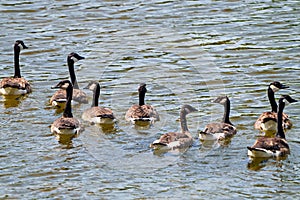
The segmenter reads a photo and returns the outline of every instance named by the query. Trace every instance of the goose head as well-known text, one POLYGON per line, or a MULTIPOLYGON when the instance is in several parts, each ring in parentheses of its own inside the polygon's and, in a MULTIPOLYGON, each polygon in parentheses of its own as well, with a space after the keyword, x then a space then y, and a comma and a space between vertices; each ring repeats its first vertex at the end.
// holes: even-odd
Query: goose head
POLYGON ((290 87, 283 84, 279 83, 281 82, 276 81, 271 83, 270 82, 269 88, 271 88, 274 93, 280 90, 281 89, 285 89, 290 87))
POLYGON ((76 53, 73 52, 69 54, 67 59, 69 60, 67 61, 72 61, 74 63, 80 60, 85 59, 85 58, 76 53))
POLYGON ((282 95, 280 99, 279 98, 279 103, 283 102, 287 104, 296 102, 299 102, 291 97, 292 96, 286 95, 282 95))
POLYGON ((72 86, 72 83, 68 80, 62 80, 64 81, 60 81, 57 85, 51 87, 52 89, 57 88, 64 89, 65 90, 71 86, 72 86))
POLYGON ((94 91, 94 89, 100 84, 96 81, 90 81, 86 87, 84 87, 84 89, 88 89, 92 91, 94 91))
POLYGON ((147 92, 146 85, 145 83, 141 83, 138 89, 138 92, 141 93, 146 93, 147 92))
POLYGON ((14 43, 14 48, 20 51, 20 50, 24 49, 28 49, 28 47, 26 46, 22 40, 16 40, 15 45, 14 43))
POLYGON ((214 103, 218 103, 222 105, 225 105, 229 100, 227 96, 220 96, 216 98, 213 102, 214 103))
POLYGON ((190 113, 198 111, 197 109, 191 106, 186 104, 187 105, 183 105, 181 111, 182 109, 182 112, 186 114, 186 115, 190 113))

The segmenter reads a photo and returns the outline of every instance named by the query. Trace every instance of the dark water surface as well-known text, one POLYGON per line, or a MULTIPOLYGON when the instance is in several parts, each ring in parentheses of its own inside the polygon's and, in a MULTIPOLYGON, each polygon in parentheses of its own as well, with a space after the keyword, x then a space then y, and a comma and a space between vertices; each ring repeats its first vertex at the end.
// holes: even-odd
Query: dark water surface
MULTIPOLYGON (((278 81, 290 86, 289 90, 279 91, 277 95, 288 94, 299 100, 300 50, 300 1, 238 1, 128 1, 80 1, 1 1, 0 51, 1 55, 0 78, 11 76, 13 72, 13 42, 21 38, 29 48, 21 52, 22 75, 31 82, 34 89, 33 93, 17 100, 0 98, 1 160, 0 199, 153 199, 162 198, 169 199, 239 199, 248 198, 299 199, 300 179, 299 103, 288 105, 285 110, 290 116, 295 126, 286 135, 291 148, 291 155, 283 161, 270 160, 259 165, 248 166, 247 146, 252 145, 259 133, 252 127, 259 114, 270 109, 266 94, 269 82, 278 81), (118 119, 118 127, 111 133, 83 122, 86 130, 68 146, 60 144, 50 132, 50 124, 61 115, 48 106, 49 99, 54 92, 50 87, 60 80, 68 78, 66 59, 67 54, 74 51, 87 58, 76 63, 76 73, 81 89, 91 80, 99 80, 101 85, 101 104, 113 109, 118 119), (156 156, 149 147, 150 143, 166 132, 179 130, 179 110, 182 104, 190 104, 200 110, 188 116, 188 125, 195 139, 194 145, 184 153, 168 153, 156 156), (225 146, 201 144, 196 133, 209 122, 221 120, 223 108, 210 102, 216 97, 227 94, 232 102, 231 119, 238 129, 238 134, 225 146), (130 105, 137 102, 137 88, 140 82, 147 82, 146 102, 155 106, 162 120, 149 129, 143 130, 135 129, 123 119, 130 105)), ((77 105, 72 109, 77 119, 89 105, 77 105)), ((85 90, 91 101, 93 93, 85 90)))

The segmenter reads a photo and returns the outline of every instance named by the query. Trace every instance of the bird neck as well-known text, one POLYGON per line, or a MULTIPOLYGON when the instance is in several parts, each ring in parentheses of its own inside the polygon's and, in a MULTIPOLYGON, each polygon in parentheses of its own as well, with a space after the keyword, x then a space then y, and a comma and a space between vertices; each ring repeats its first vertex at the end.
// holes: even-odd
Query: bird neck
POLYGON ((180 116, 181 132, 189 136, 191 136, 191 135, 188 129, 186 116, 187 114, 185 110, 181 110, 180 115, 180 116))
POLYGON ((73 92, 73 88, 70 84, 66 90, 67 96, 67 100, 65 108, 63 115, 63 117, 67 117, 69 118, 73 117, 72 113, 72 109, 71 104, 73 92))
POLYGON ((285 106, 285 103, 284 102, 280 100, 279 103, 279 108, 277 114, 277 130, 276 137, 282 138, 285 139, 285 134, 283 129, 282 122, 283 121, 282 118, 283 118, 282 116, 283 110, 285 106))
POLYGON ((268 97, 272 110, 272 112, 277 112, 277 104, 275 100, 275 94, 273 90, 272 91, 271 87, 268 87, 268 92, 267 90, 268 96, 268 97))
POLYGON ((92 107, 98 106, 99 97, 100 93, 100 87, 98 83, 97 85, 94 89, 93 98, 92 107))
POLYGON ((67 60, 68 64, 69 72, 72 84, 73 84, 73 88, 75 89, 79 89, 78 83, 77 82, 75 73, 74 68, 74 62, 73 60, 68 58, 68 62, 67 60))
POLYGON ((229 118, 230 114, 230 103, 229 98, 224 105, 224 113, 223 117, 222 122, 225 123, 232 125, 232 123, 231 123, 229 118))
POLYGON ((141 91, 140 93, 139 91, 139 104, 140 106, 145 105, 145 92, 141 91))
POLYGON ((14 74, 14 78, 21 78, 20 66, 19 62, 20 48, 18 45, 15 45, 14 48, 14 71, 15 69, 14 74))

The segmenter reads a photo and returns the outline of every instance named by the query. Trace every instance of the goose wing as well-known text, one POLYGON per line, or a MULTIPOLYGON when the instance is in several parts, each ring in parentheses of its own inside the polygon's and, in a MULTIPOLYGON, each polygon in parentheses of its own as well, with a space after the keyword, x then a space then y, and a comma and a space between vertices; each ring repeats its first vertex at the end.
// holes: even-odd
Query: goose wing
POLYGON ((223 134, 226 136, 231 136, 235 134, 237 133, 235 132, 237 132, 235 127, 229 124, 225 123, 211 123, 207 125, 206 124, 204 131, 200 132, 206 134, 225 133, 223 134))
MULTIPOLYGON (((277 122, 277 113, 273 112, 265 112, 263 113, 262 113, 255 123, 254 126, 254 128, 258 130, 262 130, 262 124, 263 124, 269 121, 273 120, 275 125, 277 122)), ((284 128, 286 129, 290 129, 292 126, 292 122, 290 120, 288 115, 284 113, 282 113, 283 125, 284 128)))
POLYGON ((66 101, 66 90, 60 89, 59 90, 58 89, 50 99, 50 100, 51 105, 53 101, 64 102, 66 101))
POLYGON ((92 107, 88 109, 84 112, 87 113, 91 118, 96 117, 106 118, 115 119, 113 112, 111 109, 102 107, 92 107))
POLYGON ((148 105, 143 105, 141 106, 136 104, 136 105, 131 106, 127 112, 126 113, 125 117, 127 121, 130 121, 131 119, 138 120, 144 120, 142 119, 150 120, 150 118, 154 119, 155 120, 159 120, 159 116, 157 112, 152 106, 148 105))
POLYGON ((2 81, 0 83, 0 88, 4 88, 9 87, 15 88, 23 90, 28 90, 26 91, 31 92, 31 87, 28 81, 23 78, 15 78, 11 77, 13 78, 6 78, 2 79, 2 81))
POLYGON ((181 133, 173 132, 168 132, 170 133, 163 134, 159 139, 154 141, 150 146, 151 147, 155 149, 167 148, 168 149, 186 148, 192 145, 194 139, 185 134, 181 133))
POLYGON ((80 122, 75 118, 69 118, 62 117, 58 118, 58 119, 54 121, 53 126, 57 127, 59 129, 75 129, 80 127, 80 122))
POLYGON ((252 155, 268 155, 269 157, 274 156, 283 156, 281 155, 289 154, 290 150, 289 151, 289 146, 286 140, 281 138, 273 137, 275 138, 260 137, 262 138, 258 138, 255 143, 252 147, 247 147, 250 152, 252 152, 252 155))

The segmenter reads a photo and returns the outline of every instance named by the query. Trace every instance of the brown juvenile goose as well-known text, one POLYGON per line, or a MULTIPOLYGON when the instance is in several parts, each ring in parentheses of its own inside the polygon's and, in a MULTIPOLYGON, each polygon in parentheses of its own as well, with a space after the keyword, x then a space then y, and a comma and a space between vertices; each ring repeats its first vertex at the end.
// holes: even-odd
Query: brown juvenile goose
POLYGON ((90 82, 86 88, 87 88, 93 91, 93 100, 91 108, 86 109, 83 113, 82 118, 83 120, 88 121, 92 123, 99 124, 113 124, 115 121, 115 117, 112 110, 108 108, 103 107, 99 107, 98 104, 100 92, 100 86, 98 82, 94 81, 90 82))
POLYGON ((145 95, 147 91, 145 83, 141 83, 139 89, 138 87, 139 97, 139 104, 132 105, 128 110, 126 113, 125 118, 127 121, 131 121, 134 124, 139 121, 147 121, 151 123, 151 124, 155 122, 155 121, 159 121, 159 117, 158 113, 153 106, 145 104, 145 95))
MULTIPOLYGON (((268 87, 267 91, 268 97, 271 107, 271 111, 269 112, 263 112, 259 117, 255 123, 254 126, 255 129, 263 131, 267 131, 276 132, 277 128, 277 104, 275 100, 275 94, 278 90, 283 89, 289 88, 288 86, 284 85, 279 82, 275 81, 277 82, 272 82, 268 87)), ((288 117, 289 116, 284 113, 282 113, 283 120, 282 124, 285 130, 286 129, 290 129, 292 126, 292 124, 288 117)))
POLYGON ((71 105, 73 89, 73 87, 72 83, 68 80, 64 80, 59 82, 56 86, 52 87, 53 88, 58 88, 66 90, 67 96, 67 100, 65 108, 62 117, 59 118, 55 120, 51 126, 51 133, 52 133, 58 136, 62 135, 71 137, 70 138, 70 139, 76 136, 79 132, 81 128, 80 123, 77 119, 73 117, 71 105))
POLYGON ((20 51, 23 49, 27 49, 29 47, 25 46, 25 45, 23 41, 19 40, 17 40, 14 45, 14 77, 10 77, 2 79, 0 83, 0 94, 7 95, 19 95, 26 94, 32 92, 32 89, 29 83, 25 78, 21 77, 21 74, 19 60, 20 51))
POLYGON ((283 95, 279 100, 279 106, 277 116, 277 132, 275 136, 276 137, 262 137, 258 138, 252 147, 247 147, 248 149, 248 156, 253 157, 281 157, 285 156, 290 153, 289 145, 288 144, 285 138, 285 135, 282 124, 283 120, 283 115, 282 115, 284 107, 286 102, 290 103, 297 102, 294 98, 293 100, 289 95, 283 95))
POLYGON ((162 135, 159 139, 154 141, 154 142, 149 146, 154 149, 167 150, 180 149, 190 147, 193 143, 193 138, 191 134, 188 129, 187 124, 186 115, 192 112, 194 112, 198 110, 189 105, 183 105, 180 112, 180 116, 181 132, 170 132, 162 135))
MULTIPOLYGON (((80 60, 84 59, 85 58, 81 56, 76 53, 72 52, 67 57, 67 63, 71 80, 73 85, 73 98, 72 96, 73 101, 77 102, 78 103, 84 103, 84 104, 88 103, 88 99, 86 94, 82 91, 80 90, 77 82, 75 73, 74 68, 74 63, 80 60)), ((66 97, 66 91, 61 89, 62 90, 59 90, 52 96, 50 100, 50 104, 53 106, 61 107, 63 108, 64 107, 67 100, 66 97)))
POLYGON ((224 107, 224 114, 222 122, 218 123, 211 123, 205 126, 204 130, 199 133, 199 139, 202 140, 221 140, 229 138, 236 134, 237 130, 236 129, 230 121, 229 117, 230 113, 230 101, 228 97, 226 96, 221 96, 214 100, 215 103, 219 103, 223 105, 224 107))

